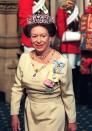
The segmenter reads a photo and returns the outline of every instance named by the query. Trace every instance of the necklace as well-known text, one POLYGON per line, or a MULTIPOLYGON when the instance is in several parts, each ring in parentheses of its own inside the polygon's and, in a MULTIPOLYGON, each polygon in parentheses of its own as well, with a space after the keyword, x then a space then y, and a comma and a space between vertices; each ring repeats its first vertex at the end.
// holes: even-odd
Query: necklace
POLYGON ((39 59, 41 59, 41 60, 46 58, 49 54, 51 52, 51 48, 50 47, 44 55, 38 54, 40 53, 35 52, 35 56, 39 59))
POLYGON ((34 72, 33 77, 36 77, 37 73, 38 73, 47 66, 45 65, 47 64, 42 65, 39 69, 36 69, 34 63, 32 63, 32 68, 33 66, 34 72))
MULTIPOLYGON (((44 64, 39 68, 38 69, 36 68, 34 62, 33 64, 33 60, 31 63, 34 71, 33 77, 36 77, 37 74, 49 64, 46 63, 49 63, 53 58, 53 57, 55 50, 53 50, 51 55, 51 59, 50 59, 44 64)), ((32 56, 31 54, 31 57, 34 61, 34 55, 32 56)))

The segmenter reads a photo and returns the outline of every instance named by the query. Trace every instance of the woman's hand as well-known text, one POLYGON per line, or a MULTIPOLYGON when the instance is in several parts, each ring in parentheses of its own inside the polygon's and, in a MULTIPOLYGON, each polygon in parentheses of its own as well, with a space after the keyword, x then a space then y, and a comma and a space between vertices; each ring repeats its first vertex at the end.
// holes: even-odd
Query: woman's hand
POLYGON ((19 131, 20 129, 20 123, 19 119, 17 115, 13 115, 11 119, 11 121, 12 131, 19 131))
POLYGON ((68 130, 69 131, 77 131, 77 124, 75 123, 68 123, 68 128, 67 126, 68 130))

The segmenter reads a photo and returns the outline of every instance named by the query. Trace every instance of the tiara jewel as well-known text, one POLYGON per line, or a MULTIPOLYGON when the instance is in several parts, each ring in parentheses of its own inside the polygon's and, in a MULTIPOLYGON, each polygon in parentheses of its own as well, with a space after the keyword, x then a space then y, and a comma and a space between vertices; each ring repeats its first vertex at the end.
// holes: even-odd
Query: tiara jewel
POLYGON ((39 23, 37 24, 41 23, 46 24, 54 23, 53 18, 50 16, 43 14, 37 14, 33 15, 27 18, 27 23, 30 24, 34 24, 39 23))

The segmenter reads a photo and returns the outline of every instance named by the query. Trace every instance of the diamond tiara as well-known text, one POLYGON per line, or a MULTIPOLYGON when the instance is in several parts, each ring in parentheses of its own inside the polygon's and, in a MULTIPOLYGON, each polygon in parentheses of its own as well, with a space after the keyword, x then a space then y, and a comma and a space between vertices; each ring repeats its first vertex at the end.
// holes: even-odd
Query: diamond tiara
POLYGON ((37 24, 41 23, 46 24, 54 23, 54 21, 52 17, 48 15, 42 14, 36 14, 34 15, 33 15, 27 18, 27 23, 30 24, 34 24, 39 23, 37 24))

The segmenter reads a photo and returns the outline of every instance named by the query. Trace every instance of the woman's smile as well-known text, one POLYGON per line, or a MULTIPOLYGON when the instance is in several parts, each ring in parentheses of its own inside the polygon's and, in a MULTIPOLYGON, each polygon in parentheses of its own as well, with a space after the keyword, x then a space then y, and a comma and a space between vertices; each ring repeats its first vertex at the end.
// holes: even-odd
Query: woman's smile
POLYGON ((34 45, 36 47, 34 48, 42 49, 44 46, 44 44, 38 43, 34 45))

